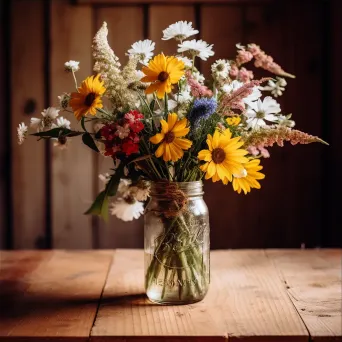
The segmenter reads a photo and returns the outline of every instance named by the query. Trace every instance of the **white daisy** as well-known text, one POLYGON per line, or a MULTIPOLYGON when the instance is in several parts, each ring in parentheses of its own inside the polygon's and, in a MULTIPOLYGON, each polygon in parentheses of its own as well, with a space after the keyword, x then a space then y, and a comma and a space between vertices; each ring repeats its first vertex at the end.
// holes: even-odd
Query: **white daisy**
POLYGON ((164 30, 163 31, 163 40, 175 39, 179 41, 186 39, 191 36, 196 34, 200 31, 193 29, 192 24, 192 22, 183 21, 179 21, 175 23, 170 25, 169 27, 164 30))
POLYGON ((281 112, 280 106, 273 98, 268 96, 263 99, 265 100, 258 99, 257 101, 249 103, 249 107, 245 114, 247 117, 247 128, 251 128, 256 129, 262 126, 266 126, 266 122, 264 121, 277 122, 278 118, 277 114, 281 112))
POLYGON ((66 93, 65 93, 60 96, 58 96, 59 103, 61 108, 65 109, 69 106, 70 94, 66 93))
POLYGON ((268 86, 262 87, 261 89, 265 91, 270 91, 273 96, 276 97, 281 96, 282 94, 285 90, 285 85, 286 87, 287 83, 285 79, 280 77, 277 77, 277 79, 275 83, 273 80, 269 80, 268 82, 268 86))
POLYGON ((228 76, 230 68, 230 63, 226 60, 222 59, 218 59, 214 64, 212 64, 211 68, 212 74, 215 79, 226 79, 228 76))
POLYGON ((24 141, 26 138, 28 134, 28 128, 23 121, 18 127, 17 130, 18 144, 21 145, 24 141))
POLYGON ((136 201, 132 201, 129 199, 119 198, 111 205, 110 210, 111 215, 113 215, 120 219, 124 221, 132 221, 133 219, 137 219, 142 215, 144 211, 144 207, 142 202, 136 201))
POLYGON ((116 133, 119 138, 122 139, 126 138, 129 135, 130 131, 129 127, 117 125, 117 129, 116 133))
POLYGON ((75 72, 79 70, 79 64, 80 62, 72 60, 69 61, 64 64, 65 68, 66 71, 69 72, 75 72))
POLYGON ((153 52, 155 47, 155 43, 148 39, 144 39, 146 40, 141 40, 136 42, 131 45, 132 48, 128 50, 128 51, 127 55, 132 56, 138 56, 141 63, 146 65, 153 55, 153 52))
POLYGON ((190 41, 185 41, 178 45, 179 49, 176 51, 180 52, 184 52, 188 51, 192 56, 197 56, 203 60, 207 60, 207 58, 214 55, 214 53, 212 50, 213 44, 211 45, 202 40, 192 40, 190 41))
POLYGON ((57 121, 56 125, 54 122, 51 127, 52 128, 63 128, 70 129, 70 126, 71 122, 63 117, 59 117, 58 119, 57 117, 57 121))
POLYGON ((222 90, 226 93, 230 93, 234 91, 235 91, 243 86, 243 83, 239 81, 235 80, 228 84, 225 84, 222 86, 222 90))

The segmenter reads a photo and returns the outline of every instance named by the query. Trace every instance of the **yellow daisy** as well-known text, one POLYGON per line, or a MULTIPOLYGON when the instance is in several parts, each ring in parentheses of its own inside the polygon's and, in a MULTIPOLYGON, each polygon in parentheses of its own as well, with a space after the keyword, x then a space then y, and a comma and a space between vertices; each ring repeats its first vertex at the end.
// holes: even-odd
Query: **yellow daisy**
POLYGON ((201 170, 205 173, 205 179, 208 179, 212 178, 213 182, 221 180, 223 181, 227 180, 232 181, 233 174, 238 174, 244 170, 243 164, 248 162, 248 160, 245 156, 248 152, 240 148, 244 143, 240 141, 240 137, 233 138, 229 129, 227 129, 221 134, 217 129, 212 137, 209 133, 206 141, 209 149, 200 151, 198 155, 199 160, 205 161, 206 163, 200 166, 201 170))
POLYGON ((233 183, 232 181, 233 189, 240 194, 242 190, 246 194, 251 191, 251 187, 252 188, 260 189, 261 187, 260 183, 256 180, 264 179, 265 175, 259 172, 263 168, 260 164, 260 159, 250 159, 244 166, 244 170, 239 174, 234 174, 233 177, 233 183))
POLYGON ((187 126, 189 121, 185 118, 179 121, 177 114, 173 113, 168 115, 167 123, 165 120, 161 120, 161 132, 150 138, 150 142, 154 144, 160 144, 155 153, 158 158, 162 156, 164 161, 176 161, 180 159, 184 154, 183 150, 188 150, 192 146, 192 142, 190 140, 182 138, 188 134, 190 129, 187 126))
POLYGON ((100 74, 96 76, 87 77, 82 83, 77 92, 71 93, 71 98, 68 104, 71 106, 74 113, 75 117, 79 120, 88 113, 92 115, 96 115, 96 108, 103 108, 101 97, 107 89, 103 86, 103 82, 99 80, 100 74))
POLYGON ((241 117, 239 116, 233 116, 231 117, 227 117, 226 120, 227 124, 231 126, 237 126, 241 121, 241 117))
POLYGON ((172 88, 171 84, 176 84, 184 74, 184 62, 172 56, 171 57, 165 56, 163 53, 156 56, 149 62, 148 66, 143 67, 142 70, 146 76, 141 79, 142 82, 152 82, 149 86, 145 91, 146 94, 150 94, 156 91, 159 99, 163 98, 165 93, 170 93, 172 88))

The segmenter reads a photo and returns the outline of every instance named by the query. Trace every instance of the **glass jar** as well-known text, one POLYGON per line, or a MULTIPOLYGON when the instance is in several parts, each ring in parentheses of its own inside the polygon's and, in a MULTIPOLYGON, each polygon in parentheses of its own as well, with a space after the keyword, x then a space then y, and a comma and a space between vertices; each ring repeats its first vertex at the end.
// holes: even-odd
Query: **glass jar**
POLYGON ((148 298, 155 303, 164 304, 185 304, 197 302, 203 299, 207 293, 210 279, 210 257, 209 218, 208 209, 203 199, 203 186, 201 181, 193 182, 155 182, 151 184, 151 197, 145 212, 145 226, 144 238, 145 254, 145 287, 148 298))

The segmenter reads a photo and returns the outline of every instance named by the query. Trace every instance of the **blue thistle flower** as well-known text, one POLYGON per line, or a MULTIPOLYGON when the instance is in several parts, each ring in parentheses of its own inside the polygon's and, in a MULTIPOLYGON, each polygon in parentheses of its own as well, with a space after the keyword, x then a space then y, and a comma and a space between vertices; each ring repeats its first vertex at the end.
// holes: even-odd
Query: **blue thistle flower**
POLYGON ((193 106, 191 110, 187 116, 187 118, 190 122, 191 126, 197 129, 199 125, 202 120, 206 120, 214 113, 215 113, 217 106, 217 102, 215 98, 207 98, 203 97, 195 100, 193 106))

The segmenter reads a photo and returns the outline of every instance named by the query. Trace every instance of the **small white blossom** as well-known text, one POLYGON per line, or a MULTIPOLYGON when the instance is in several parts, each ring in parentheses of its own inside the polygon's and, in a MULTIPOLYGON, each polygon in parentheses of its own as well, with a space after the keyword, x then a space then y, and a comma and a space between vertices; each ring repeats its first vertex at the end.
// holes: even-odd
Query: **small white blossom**
POLYGON ((192 66, 192 60, 185 56, 176 56, 176 58, 182 61, 183 61, 184 64, 186 68, 191 68, 192 66))
MULTIPOLYGON (((243 99, 243 102, 248 105, 252 102, 253 102, 257 100, 262 96, 261 91, 260 91, 258 86, 254 86, 252 90, 252 93, 243 99)), ((230 93, 237 90, 243 86, 245 84, 239 81, 235 80, 229 84, 225 84, 221 89, 226 93, 230 93)))
POLYGON ((71 122, 63 117, 59 117, 58 119, 57 117, 57 121, 56 125, 54 122, 51 127, 52 128, 63 128, 70 129, 70 126, 71 122))
POLYGON ((196 34, 200 31, 193 29, 192 24, 192 22, 183 21, 179 21, 175 23, 170 25, 169 27, 164 30, 163 31, 163 40, 175 39, 179 41, 186 39, 191 36, 196 34))
POLYGON ((182 104, 188 102, 192 100, 192 98, 191 94, 189 90, 187 90, 180 92, 177 96, 176 94, 176 98, 179 104, 182 104))
POLYGON ((130 131, 129 127, 128 127, 117 125, 117 129, 116 134, 120 139, 124 139, 125 138, 129 135, 130 131))
POLYGON ((51 139, 55 141, 54 142, 53 146, 59 148, 60 150, 64 150, 68 148, 70 140, 66 137, 64 136, 62 136, 58 138, 53 138, 51 139))
POLYGON ((284 78, 278 77, 275 83, 273 80, 269 80, 268 83, 268 85, 260 88, 265 91, 270 91, 273 96, 276 97, 281 96, 284 91, 285 91, 285 87, 287 84, 286 80, 284 78))
POLYGON ((42 118, 31 118, 30 122, 30 127, 37 130, 38 132, 44 130, 48 129, 47 130, 51 128, 53 124, 53 122, 57 117, 59 114, 59 109, 58 109, 54 107, 49 107, 42 112, 42 118))
POLYGON ((111 177, 109 173, 104 173, 106 174, 99 174, 98 177, 99 179, 103 184, 104 189, 110 180, 111 178, 111 177))
POLYGON ((278 118, 278 123, 282 126, 284 126, 292 128, 295 126, 295 121, 291 120, 290 119, 291 116, 289 116, 279 115, 278 118))
POLYGON ((279 105, 273 98, 269 97, 265 97, 263 101, 259 99, 257 101, 249 103, 249 107, 245 114, 247 117, 247 128, 251 128, 256 129, 262 126, 267 126, 265 121, 276 122, 278 121, 278 116, 274 114, 279 114, 281 110, 279 105))
POLYGON ((65 68, 66 71, 69 72, 75 72, 79 70, 79 64, 80 62, 72 60, 69 61, 64 64, 65 68))
POLYGON ((192 74, 192 76, 194 79, 195 80, 201 84, 203 84, 205 80, 205 77, 198 71, 194 71, 192 74))
POLYGON ((206 42, 202 40, 192 40, 190 41, 185 41, 178 45, 178 52, 188 52, 193 56, 197 56, 203 60, 207 60, 208 58, 209 57, 214 55, 214 53, 212 50, 213 45, 214 44, 210 45, 206 42))
POLYGON ((69 106, 70 94, 66 93, 65 93, 60 96, 58 96, 59 103, 61 108, 65 109, 69 106))
POLYGON ((153 52, 155 47, 155 43, 148 39, 145 40, 141 40, 134 43, 128 51, 127 55, 132 56, 138 56, 141 63, 146 65, 153 55, 153 52))
POLYGON ((242 169, 239 174, 234 174, 232 175, 236 178, 244 178, 246 177, 248 173, 247 173, 246 169, 242 169))
POLYGON ((237 49, 241 50, 245 50, 245 45, 244 47, 241 43, 237 43, 236 46, 237 49))
POLYGON ((226 79, 228 76, 230 69, 230 63, 226 60, 222 59, 218 59, 214 64, 212 64, 211 68, 212 74, 215 79, 226 79))
POLYGON ((28 128, 23 121, 18 127, 17 130, 18 144, 21 145, 25 140, 28 134, 28 128))
POLYGON ((133 200, 132 201, 129 199, 119 198, 111 205, 110 210, 111 215, 115 216, 120 219, 124 221, 132 221, 133 219, 137 219, 142 215, 144 211, 144 207, 142 202, 137 201, 133 200))

